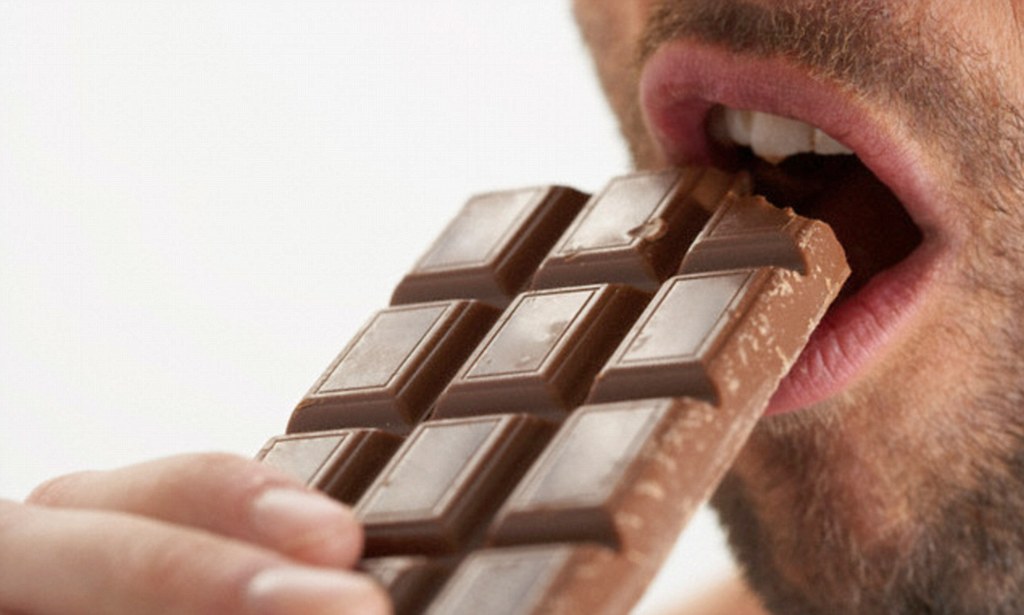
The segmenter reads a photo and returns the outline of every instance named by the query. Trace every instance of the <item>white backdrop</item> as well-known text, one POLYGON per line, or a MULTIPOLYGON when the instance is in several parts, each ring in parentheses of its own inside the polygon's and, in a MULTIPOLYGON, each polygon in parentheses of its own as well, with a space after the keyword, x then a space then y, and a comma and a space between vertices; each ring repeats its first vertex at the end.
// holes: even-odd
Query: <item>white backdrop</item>
MULTIPOLYGON (((592 192, 629 163, 571 20, 568 1, 522 0, 501 4, 475 0, 391 1, 166 1, 0 0, 0 497, 19 499, 46 477, 83 468, 106 468, 160 455, 214 449, 252 455, 270 435, 281 432, 293 405, 365 318, 386 303, 391 288, 466 198, 477 191, 559 182, 592 192)), ((726 573, 731 565, 712 517, 702 512, 640 613, 652 613, 726 573)))

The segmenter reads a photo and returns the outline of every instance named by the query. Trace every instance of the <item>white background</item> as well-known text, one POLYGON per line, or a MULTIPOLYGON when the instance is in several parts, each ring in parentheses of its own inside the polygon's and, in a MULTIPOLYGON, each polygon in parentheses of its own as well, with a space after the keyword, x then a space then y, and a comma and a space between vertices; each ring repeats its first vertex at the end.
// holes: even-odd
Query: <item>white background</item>
MULTIPOLYGON (((182 451, 225 450, 251 456, 268 437, 282 431, 293 406, 360 324, 387 301, 391 288, 468 196, 479 191, 558 182, 593 192, 630 165, 573 24, 567 1, 521 0, 501 4, 476 0, 386 1, 0 1, 0 497, 19 499, 46 477, 83 468, 104 468, 182 451)), ((726 573, 731 565, 711 515, 703 511, 640 613, 657 613, 678 594, 690 594, 726 573)))

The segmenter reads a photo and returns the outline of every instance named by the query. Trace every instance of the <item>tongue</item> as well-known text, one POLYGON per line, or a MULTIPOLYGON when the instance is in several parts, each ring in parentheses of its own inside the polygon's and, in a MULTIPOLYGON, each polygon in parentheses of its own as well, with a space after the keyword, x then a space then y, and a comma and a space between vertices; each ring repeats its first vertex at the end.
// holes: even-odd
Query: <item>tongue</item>
POLYGON ((750 166, 754 176, 754 192, 763 195, 775 205, 791 207, 802 215, 822 220, 832 227, 845 250, 852 272, 839 298, 856 291, 876 273, 895 264, 910 254, 922 240, 922 234, 893 193, 853 156, 823 157, 808 154, 791 157, 779 165, 773 165, 752 157, 750 166))

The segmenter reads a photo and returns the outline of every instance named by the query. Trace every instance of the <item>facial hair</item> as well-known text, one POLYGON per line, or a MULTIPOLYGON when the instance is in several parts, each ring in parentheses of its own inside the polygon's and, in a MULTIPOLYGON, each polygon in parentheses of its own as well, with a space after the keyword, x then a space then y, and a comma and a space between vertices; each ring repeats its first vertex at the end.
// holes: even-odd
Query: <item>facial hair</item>
MULTIPOLYGON (((973 317, 941 323, 931 334, 944 337, 951 361, 969 359, 962 386, 944 408, 935 409, 931 430, 889 430, 886 421, 897 423, 917 401, 899 391, 881 390, 847 394, 839 402, 762 422, 744 453, 756 471, 732 471, 713 498, 748 578, 772 612, 781 614, 1024 613, 1024 342, 1020 316, 1024 309, 1024 114, 1004 96, 998 68, 968 40, 918 6, 867 0, 775 2, 768 4, 722 0, 664 1, 655 6, 637 52, 637 67, 664 42, 685 37, 752 57, 782 56, 818 78, 897 114, 948 172, 955 201, 970 205, 964 220, 976 240, 962 250, 946 294, 973 317), (863 473, 880 480, 873 489, 854 479, 856 462, 891 455, 898 463, 866 463, 863 473), (865 435, 863 414, 874 417, 871 433, 865 435), (881 528, 856 527, 878 521, 881 528), (855 417, 850 408, 865 409, 855 417)), ((656 165, 656 156, 637 104, 637 69, 622 83, 604 82, 639 168, 656 165)))

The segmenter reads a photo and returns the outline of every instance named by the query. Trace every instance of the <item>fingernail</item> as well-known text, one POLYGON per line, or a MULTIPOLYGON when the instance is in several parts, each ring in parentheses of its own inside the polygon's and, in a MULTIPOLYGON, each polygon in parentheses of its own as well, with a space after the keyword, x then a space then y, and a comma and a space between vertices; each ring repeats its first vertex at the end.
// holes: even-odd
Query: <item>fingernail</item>
POLYGON ((263 492, 253 503, 251 515, 251 525, 261 542, 291 557, 312 563, 325 565, 352 566, 358 559, 362 546, 362 530, 350 509, 319 493, 294 489, 274 488, 263 492))
POLYGON ((390 613, 390 607, 383 590, 366 577, 355 573, 303 567, 282 567, 268 569, 257 574, 248 585, 247 598, 250 614, 255 615, 288 615, 299 613, 306 615, 340 615, 350 613, 373 615, 390 613))

